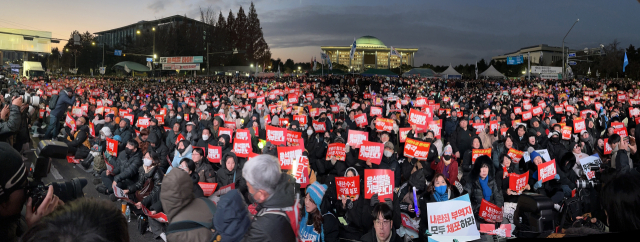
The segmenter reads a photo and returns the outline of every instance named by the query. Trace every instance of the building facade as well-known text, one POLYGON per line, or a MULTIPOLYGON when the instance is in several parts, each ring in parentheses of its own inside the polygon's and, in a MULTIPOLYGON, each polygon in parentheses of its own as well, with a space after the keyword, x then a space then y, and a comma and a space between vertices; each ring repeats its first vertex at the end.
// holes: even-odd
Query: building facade
POLYGON ((350 57, 350 53, 352 45, 346 46, 321 46, 321 50, 328 56, 333 63, 337 63, 348 67, 360 72, 371 68, 380 69, 399 68, 401 60, 403 64, 413 66, 414 64, 414 56, 418 49, 416 48, 395 48, 397 52, 402 55, 402 59, 394 55, 390 56, 390 48, 377 38, 372 36, 364 36, 356 39, 356 49, 353 60, 350 57))
MULTIPOLYGON (((537 45, 521 48, 520 50, 502 55, 492 57, 492 60, 506 62, 507 57, 523 55, 524 60, 525 58, 525 63, 527 63, 527 55, 529 52, 531 60, 531 64, 547 66, 551 66, 552 64, 557 62, 560 64, 562 60, 562 47, 553 47, 546 44, 537 45)), ((565 54, 569 52, 575 50, 569 50, 569 48, 565 46, 565 54)))

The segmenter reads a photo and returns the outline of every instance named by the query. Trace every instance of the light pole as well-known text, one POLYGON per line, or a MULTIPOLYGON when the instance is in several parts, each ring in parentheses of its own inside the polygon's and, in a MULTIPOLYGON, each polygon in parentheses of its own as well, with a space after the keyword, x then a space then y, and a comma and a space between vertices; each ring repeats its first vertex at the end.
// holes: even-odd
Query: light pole
POLYGON ((567 36, 572 29, 579 20, 578 18, 574 23, 570 29, 564 37, 562 41, 562 58, 563 56, 562 63, 562 77, 563 79, 567 78, 565 76, 565 54, 564 41, 567 36))
MULTIPOLYGON (((156 28, 154 27, 152 27, 153 37, 152 36, 153 41, 152 50, 152 58, 153 56, 152 62, 152 66, 151 68, 152 72, 152 76, 156 76, 155 75, 154 63, 157 56, 155 52, 155 34, 156 28)), ((138 30, 135 32, 139 35, 142 33, 140 32, 142 31, 138 30)))
MULTIPOLYGON (((105 52, 104 41, 102 43, 103 54, 102 52, 102 65, 100 66, 104 67, 104 62, 105 54, 104 56, 105 52)), ((95 46, 95 42, 91 42, 93 43, 91 44, 95 46)))

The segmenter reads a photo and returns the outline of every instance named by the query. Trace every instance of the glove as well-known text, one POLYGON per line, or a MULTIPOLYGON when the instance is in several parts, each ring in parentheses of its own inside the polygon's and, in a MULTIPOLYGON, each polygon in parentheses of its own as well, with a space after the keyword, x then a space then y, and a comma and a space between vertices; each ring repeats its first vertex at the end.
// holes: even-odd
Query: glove
POLYGON ((555 180, 560 180, 560 178, 559 174, 556 174, 554 177, 555 180))
POLYGON ((534 185, 534 189, 539 189, 542 185, 542 181, 537 181, 534 185))
POLYGON ((349 153, 350 149, 350 145, 345 145, 345 153, 349 153))

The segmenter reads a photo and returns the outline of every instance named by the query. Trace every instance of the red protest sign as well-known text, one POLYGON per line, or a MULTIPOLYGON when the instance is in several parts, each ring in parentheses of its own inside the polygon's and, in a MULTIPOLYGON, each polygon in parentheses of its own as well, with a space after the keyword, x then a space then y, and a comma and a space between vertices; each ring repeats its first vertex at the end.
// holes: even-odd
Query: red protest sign
POLYGON ((341 143, 331 143, 333 144, 329 144, 327 149, 326 156, 326 160, 330 160, 332 156, 336 156, 336 160, 345 161, 345 144, 341 143))
POLYGON ((228 135, 230 138, 230 143, 233 143, 233 138, 235 137, 231 134, 233 134, 233 130, 229 128, 224 128, 220 127, 218 131, 218 136, 220 136, 224 134, 228 135))
POLYGON ((527 171, 526 173, 522 174, 510 173, 509 176, 509 189, 518 193, 522 192, 525 188, 528 183, 529 172, 527 171))
POLYGON ((365 199, 370 199, 374 194, 378 194, 378 199, 383 202, 385 198, 389 198, 393 200, 394 180, 394 172, 389 169, 365 169, 364 176, 365 174, 365 199))
POLYGON ((495 131, 499 128, 499 124, 498 121, 490 121, 490 125, 489 130, 490 128, 490 134, 494 134, 495 131))
POLYGON ((514 107, 514 114, 518 115, 518 114, 522 113, 522 108, 520 107, 514 107))
POLYGON ((579 133, 584 130, 586 130, 585 120, 583 119, 579 119, 581 120, 576 119, 575 121, 574 119, 573 125, 574 133, 579 133))
POLYGON ((554 109, 555 113, 560 114, 562 114, 564 111, 562 106, 554 106, 554 109))
POLYGON ((485 221, 494 223, 497 222, 502 222, 503 218, 503 213, 501 208, 489 202, 484 199, 482 199, 481 204, 479 211, 479 216, 483 218, 485 221))
POLYGON ((355 176, 353 177, 335 177, 337 197, 340 201, 344 197, 349 198, 353 201, 358 200, 360 192, 359 187, 360 189, 360 183, 359 176, 355 176))
POLYGON ((615 129, 619 129, 624 128, 624 124, 621 122, 613 122, 611 123, 611 127, 613 127, 615 129))
POLYGON ((426 128, 428 120, 429 121, 433 121, 427 119, 427 114, 421 112, 411 108, 408 119, 409 118, 408 122, 413 125, 427 129, 426 128))
POLYGON ((382 116, 382 109, 381 107, 377 107, 373 106, 371 107, 370 108, 370 116, 382 116))
POLYGON ((575 113, 576 111, 574 106, 567 105, 565 108, 567 112, 575 113))
POLYGON ((355 118, 355 122, 358 127, 364 127, 366 126, 368 122, 367 119, 366 114, 358 114, 360 115, 355 115, 354 120, 355 118))
POLYGON ((157 121, 158 121, 158 125, 164 125, 164 116, 162 115, 156 115, 154 116, 157 121))
POLYGON ((232 144, 234 144, 233 148, 233 152, 239 157, 247 158, 252 150, 252 146, 250 141, 246 141, 238 140, 237 141, 232 144))
POLYGON ((136 126, 140 128, 146 128, 150 125, 149 124, 150 119, 148 118, 139 117, 136 126))
MULTIPOLYGON (((439 139, 441 138, 442 122, 442 120, 439 120, 435 121, 429 121, 428 124, 428 129, 434 132, 434 138, 439 139)), ((419 128, 418 129, 419 131, 419 128)))
POLYGON ((371 163, 379 165, 381 161, 383 153, 384 147, 382 143, 363 141, 361 146, 360 147, 359 157, 358 158, 362 160, 366 160, 370 159, 371 163))
POLYGON ((118 143, 118 141, 108 138, 106 138, 107 143, 106 145, 106 149, 108 153, 112 156, 113 156, 117 157, 118 143))
POLYGON ((303 155, 295 165, 294 170, 294 176, 296 180, 296 183, 300 184, 301 189, 302 188, 306 188, 309 184, 309 161, 307 157, 303 155))
POLYGON ((524 151, 520 151, 513 148, 510 148, 507 155, 512 159, 512 161, 516 163, 520 162, 521 158, 523 157, 524 151))
POLYGON ((326 132, 326 123, 324 122, 316 121, 312 121, 312 124, 314 129, 316 133, 322 133, 326 132))
POLYGON ((399 129, 400 137, 400 142, 403 143, 406 141, 407 135, 410 130, 411 132, 411 128, 401 128, 399 129))
POLYGON ((266 140, 270 142, 275 145, 283 145, 286 143, 287 131, 285 128, 279 128, 268 125, 267 124, 266 131, 266 140))
POLYGON ((543 109, 541 108, 543 107, 538 106, 534 107, 532 110, 531 109, 533 116, 538 116, 542 114, 543 114, 543 109))
POLYGON ((209 197, 210 196, 214 193, 216 188, 218 184, 216 183, 210 183, 202 182, 198 182, 198 184, 201 188, 202 189, 205 196, 205 197, 209 197))
POLYGON ((476 162, 474 161, 479 157, 485 155, 491 158, 491 148, 487 148, 485 149, 472 149, 472 164, 476 162))
POLYGON ((236 128, 236 123, 232 121, 225 121, 224 123, 224 127, 232 130, 236 128))
POLYGON ((392 119, 380 118, 376 118, 375 123, 375 127, 377 131, 377 132, 388 131, 390 131, 389 132, 393 130, 393 126, 394 122, 392 119))
POLYGON ((209 144, 208 146, 207 153, 207 158, 209 162, 214 163, 220 163, 221 159, 221 147, 219 146, 214 146, 209 144))
POLYGON ((428 105, 428 101, 427 98, 423 97, 418 97, 417 99, 416 97, 416 102, 414 106, 417 107, 422 107, 428 105))
POLYGON ((564 126, 561 131, 562 133, 562 139, 567 140, 571 139, 572 127, 568 126, 564 126))
POLYGON ((238 129, 240 130, 236 130, 236 132, 235 139, 238 140, 249 141, 250 139, 250 133, 248 129, 238 129))
POLYGON ((299 122, 300 126, 303 126, 307 124, 307 116, 305 115, 293 115, 293 120, 295 120, 299 122))
POLYGON ((626 128, 622 127, 624 128, 619 128, 614 130, 614 133, 619 135, 623 138, 628 136, 628 134, 626 128))
POLYGON ((289 145, 290 146, 295 146, 302 145, 304 144, 299 144, 299 140, 301 137, 302 133, 288 130, 287 133, 287 142, 289 145))
POLYGON ((533 115, 532 116, 532 111, 524 111, 526 112, 522 112, 522 119, 523 121, 527 121, 531 119, 533 115))
POLYGON ((608 138, 605 138, 604 141, 605 146, 604 153, 606 155, 611 154, 612 152, 612 148, 608 143, 608 138))
POLYGON ((538 168, 538 176, 540 181, 545 182, 554 179, 555 175, 557 174, 556 171, 555 159, 552 160, 539 165, 538 168))
POLYGON ((287 118, 280 118, 279 121, 279 126, 282 127, 286 127, 289 123, 289 119, 287 118))
POLYGON ((288 96, 287 101, 292 104, 296 104, 298 103, 298 99, 296 95, 294 94, 288 94, 288 96))
POLYGON ((360 148, 363 143, 363 142, 368 140, 368 133, 364 131, 358 131, 349 129, 348 134, 348 139, 347 144, 352 147, 355 148, 360 148))
POLYGON ((479 134, 484 131, 485 125, 485 123, 473 123, 472 125, 475 130, 476 130, 476 134, 479 134))
POLYGON ((293 169, 294 162, 297 162, 302 155, 303 149, 300 145, 295 147, 277 147, 278 157, 280 164, 282 170, 289 170, 293 169))
POLYGON ((407 138, 405 142, 404 149, 404 155, 407 157, 415 158, 421 160, 426 160, 428 156, 429 152, 429 149, 431 144, 428 142, 424 142, 416 140, 409 138, 407 138))

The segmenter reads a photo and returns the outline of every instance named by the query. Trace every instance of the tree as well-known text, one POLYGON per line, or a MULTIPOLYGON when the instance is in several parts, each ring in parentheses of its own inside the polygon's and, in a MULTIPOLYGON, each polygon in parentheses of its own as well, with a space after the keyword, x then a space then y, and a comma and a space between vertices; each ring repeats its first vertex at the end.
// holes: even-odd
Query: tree
MULTIPOLYGON (((247 17, 241 5, 237 14, 237 18, 235 20, 234 30, 236 37, 233 48, 240 50, 247 50, 248 46, 248 40, 249 38, 247 17)), ((251 53, 246 52, 235 55, 240 65, 245 65, 250 64, 247 62, 254 62, 253 58, 247 58, 251 53)))
POLYGON ((295 66, 295 65, 292 59, 287 59, 284 64, 284 67, 291 69, 289 70, 294 70, 295 66))

